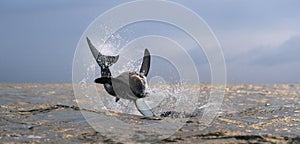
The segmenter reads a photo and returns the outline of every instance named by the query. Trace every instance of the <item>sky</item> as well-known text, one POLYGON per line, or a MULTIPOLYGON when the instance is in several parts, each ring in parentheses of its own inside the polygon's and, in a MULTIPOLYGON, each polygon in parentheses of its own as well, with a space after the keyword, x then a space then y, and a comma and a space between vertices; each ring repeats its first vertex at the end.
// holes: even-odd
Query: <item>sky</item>
MULTIPOLYGON (((222 48, 226 62, 227 74, 227 83, 252 83, 256 84, 273 83, 300 83, 300 14, 300 1, 296 0, 263 0, 254 0, 250 1, 244 0, 211 0, 203 1, 189 0, 181 1, 177 0, 177 2, 194 11, 205 20, 215 34, 222 48)), ((95 18, 104 12, 114 7, 127 1, 123 0, 109 1, 90 0, 85 2, 77 0, 51 0, 46 1, 32 0, 23 1, 17 0, 0 0, 0 82, 17 83, 25 83, 72 82, 72 67, 73 59, 77 44, 82 34, 95 18)), ((203 82, 209 82, 210 77, 209 70, 198 74, 203 80, 203 82)), ((199 55, 192 55, 194 60, 201 59, 199 55)), ((200 62, 197 64, 199 71, 204 64, 200 62)), ((136 33, 144 33, 141 30, 136 33)))

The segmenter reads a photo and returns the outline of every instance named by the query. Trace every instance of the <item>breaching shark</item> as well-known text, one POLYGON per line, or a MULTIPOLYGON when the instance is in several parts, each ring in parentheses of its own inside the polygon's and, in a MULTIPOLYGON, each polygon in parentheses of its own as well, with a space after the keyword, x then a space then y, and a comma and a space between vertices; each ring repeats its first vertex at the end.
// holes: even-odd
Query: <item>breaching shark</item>
POLYGON ((114 56, 109 56, 101 54, 95 47, 87 36, 87 42, 93 56, 101 69, 101 77, 94 80, 94 82, 99 84, 103 84, 104 88, 108 94, 112 95, 112 96, 116 97, 115 101, 118 102, 121 98, 129 100, 134 101, 137 108, 139 112, 145 116, 151 117, 155 115, 153 113, 151 110, 142 99, 149 96, 149 94, 146 90, 148 87, 146 76, 147 77, 150 67, 151 56, 149 50, 145 48, 144 54, 143 61, 139 72, 124 72, 119 75, 120 76, 114 77, 112 75, 109 67, 118 61, 120 55, 114 56))

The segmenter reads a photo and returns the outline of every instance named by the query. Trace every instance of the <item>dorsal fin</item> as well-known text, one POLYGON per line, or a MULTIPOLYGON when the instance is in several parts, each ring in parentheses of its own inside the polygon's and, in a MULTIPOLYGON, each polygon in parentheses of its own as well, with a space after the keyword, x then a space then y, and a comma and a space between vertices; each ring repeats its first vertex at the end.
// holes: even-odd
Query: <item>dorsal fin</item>
POLYGON ((144 54, 142 65, 140 69, 140 74, 144 76, 147 76, 149 71, 150 67, 151 56, 149 50, 147 49, 145 49, 144 54))

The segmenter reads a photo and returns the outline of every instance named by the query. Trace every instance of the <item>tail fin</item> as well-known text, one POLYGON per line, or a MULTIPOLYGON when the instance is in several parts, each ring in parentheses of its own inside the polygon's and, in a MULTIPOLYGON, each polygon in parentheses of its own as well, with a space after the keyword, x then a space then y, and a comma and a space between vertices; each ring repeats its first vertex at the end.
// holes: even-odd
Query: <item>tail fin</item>
POLYGON ((87 41, 88 44, 91 51, 93 55, 93 56, 97 62, 98 64, 101 68, 102 69, 110 67, 112 65, 117 62, 119 57, 118 55, 116 56, 107 56, 100 53, 91 42, 88 37, 86 37, 87 41))

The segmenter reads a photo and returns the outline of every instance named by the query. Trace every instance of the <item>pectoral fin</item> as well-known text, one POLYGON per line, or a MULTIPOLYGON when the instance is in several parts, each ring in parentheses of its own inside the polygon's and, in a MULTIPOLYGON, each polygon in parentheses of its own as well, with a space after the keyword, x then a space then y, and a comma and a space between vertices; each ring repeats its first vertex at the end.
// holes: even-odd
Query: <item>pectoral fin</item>
POLYGON ((135 104, 139 112, 145 116, 149 117, 153 117, 155 116, 154 114, 148 106, 144 101, 143 99, 137 99, 135 102, 135 104))

